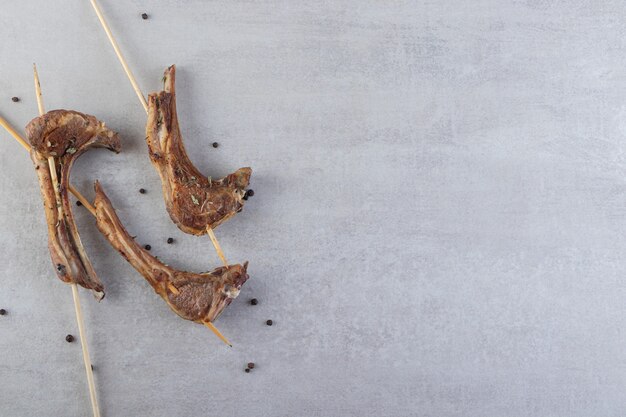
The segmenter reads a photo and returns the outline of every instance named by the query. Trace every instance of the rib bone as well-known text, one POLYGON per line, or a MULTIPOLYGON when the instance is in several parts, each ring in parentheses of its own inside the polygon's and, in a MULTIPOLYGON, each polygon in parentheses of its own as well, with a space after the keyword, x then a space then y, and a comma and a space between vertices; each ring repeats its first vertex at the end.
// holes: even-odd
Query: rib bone
POLYGON ((135 242, 119 220, 114 208, 98 182, 95 185, 96 194, 95 203, 97 223, 98 228, 109 242, 150 284, 158 295, 162 297, 173 311, 181 317, 198 323, 213 322, 239 293, 242 286, 248 278, 246 261, 243 265, 231 265, 217 268, 211 272, 197 273, 176 270, 164 264, 135 242), (171 290, 172 285, 178 289, 177 293, 171 290))
POLYGON ((38 177, 43 198, 48 229, 48 244, 52 260, 58 277, 64 282, 77 284, 91 290, 97 299, 104 298, 104 288, 86 254, 76 227, 68 194, 71 167, 76 159, 87 150, 94 147, 103 147, 118 153, 121 146, 118 135, 92 116, 73 111, 61 110, 54 110, 32 120, 25 128, 32 147, 30 152, 38 177), (54 157, 56 173, 59 182, 55 191, 48 163, 48 157, 54 157))
POLYGON ((185 150, 177 118, 175 88, 175 65, 166 70, 163 78, 165 90, 150 94, 148 100, 148 118, 146 128, 146 139, 151 160, 161 178, 163 193, 168 213, 175 224, 185 233, 196 235, 205 235, 207 227, 214 228, 236 214, 243 206, 243 202, 252 172, 251 168, 242 168, 222 179, 212 180, 201 174, 190 161, 185 150))

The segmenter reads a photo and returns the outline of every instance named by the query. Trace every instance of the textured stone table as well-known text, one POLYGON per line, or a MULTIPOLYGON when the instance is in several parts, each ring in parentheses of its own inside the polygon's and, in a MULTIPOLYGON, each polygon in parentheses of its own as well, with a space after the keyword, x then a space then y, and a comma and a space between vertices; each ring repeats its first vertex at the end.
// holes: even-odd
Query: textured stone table
MULTIPOLYGON (((85 246, 109 293, 100 304, 81 291, 102 416, 266 416, 270 417, 523 416, 626 416, 626 262, 623 257, 626 249, 626 5, 621 1, 289 1, 123 1, 101 0, 101 5, 144 92, 158 90, 163 69, 174 62, 178 67, 178 97, 182 128, 192 160, 206 174, 217 178, 241 166, 252 165, 254 194, 241 214, 216 230, 229 261, 250 261, 251 280, 216 324, 235 345, 230 350, 205 328, 177 318, 142 278, 111 249, 84 208, 75 208, 85 246), (258 366, 248 375, 243 370, 250 360, 258 366)), ((72 176, 74 185, 92 199, 92 181, 100 178, 127 227, 160 258, 177 267, 201 271, 220 265, 208 239, 181 234, 165 213, 157 174, 150 164, 143 139, 145 116, 87 0, 3 2, 0 14, 0 113, 20 128, 37 114, 30 64, 38 63, 46 107, 75 109, 98 116, 124 138, 120 156, 97 150, 81 157, 72 176)), ((0 306, 9 312, 0 318, 0 416, 89 416, 90 409, 79 343, 67 344, 64 336, 77 333, 70 290, 54 277, 46 246, 46 230, 37 181, 27 154, 5 132, 0 132, 0 306)))

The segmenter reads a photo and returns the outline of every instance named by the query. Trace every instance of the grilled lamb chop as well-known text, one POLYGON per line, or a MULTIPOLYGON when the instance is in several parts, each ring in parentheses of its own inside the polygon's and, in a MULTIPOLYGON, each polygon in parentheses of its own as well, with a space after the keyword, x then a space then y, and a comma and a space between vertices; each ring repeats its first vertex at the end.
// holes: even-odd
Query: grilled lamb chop
POLYGON ((139 245, 135 241, 124 228, 117 215, 114 208, 98 182, 95 185, 96 195, 95 202, 97 226, 109 242, 150 284, 158 295, 162 297, 173 311, 181 317, 198 323, 213 322, 239 293, 240 289, 248 278, 246 261, 243 265, 231 265, 217 268, 211 272, 197 273, 176 270, 162 263, 139 245), (172 285, 178 291, 172 291, 172 285))
POLYGON ((118 135, 92 116, 73 111, 61 110, 54 110, 32 120, 26 127, 28 138, 32 146, 30 154, 37 173, 43 198, 48 229, 48 244, 52 260, 58 277, 64 282, 77 284, 92 291, 97 299, 101 300, 104 296, 103 286, 85 252, 75 224, 68 195, 71 168, 75 160, 84 152, 93 147, 103 147, 118 153, 121 146, 118 135), (55 189, 48 162, 48 157, 53 157, 55 161, 56 176, 58 180, 58 190, 55 189))
POLYGON ((196 235, 204 235, 207 227, 215 228, 241 210, 252 170, 248 168, 242 168, 222 179, 213 180, 202 175, 193 165, 189 159, 185 150, 177 119, 175 89, 175 66, 171 66, 164 73, 164 91, 150 94, 148 101, 148 119, 146 127, 146 139, 151 160, 161 178, 163 193, 168 213, 175 224, 185 233, 196 235))

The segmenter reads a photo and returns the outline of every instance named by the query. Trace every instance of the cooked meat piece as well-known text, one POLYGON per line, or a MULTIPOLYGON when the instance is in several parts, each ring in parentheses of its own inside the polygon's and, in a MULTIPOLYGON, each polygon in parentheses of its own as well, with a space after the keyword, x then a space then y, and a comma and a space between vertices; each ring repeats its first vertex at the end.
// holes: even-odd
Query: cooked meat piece
POLYGON ((211 322, 215 320, 224 309, 228 305, 237 297, 242 286, 248 278, 246 261, 243 265, 231 265, 217 268, 211 272, 197 273, 176 270, 162 263, 139 245, 135 241, 124 228, 117 215, 111 203, 98 182, 95 183, 96 194, 95 203, 97 223, 98 228, 110 243, 151 285, 154 289, 167 303, 172 310, 182 318, 199 323, 211 322), (171 288, 172 284, 178 290, 173 292, 171 288))
POLYGON ((148 119, 146 127, 146 138, 152 163, 158 171, 161 178, 163 193, 168 213, 175 224, 185 233, 196 235, 205 234, 207 226, 214 228, 234 215, 241 210, 252 170, 248 168, 242 168, 224 178, 217 180, 205 177, 196 169, 187 156, 179 128, 176 109, 175 84, 175 65, 166 70, 163 78, 165 91, 150 94, 148 101, 148 119))
POLYGON ((72 164, 82 153, 93 147, 103 147, 119 153, 121 145, 118 135, 94 117, 74 111, 54 110, 32 120, 26 127, 28 138, 32 146, 31 155, 38 177, 43 198, 48 229, 48 246, 57 275, 64 282, 75 283, 93 291, 97 299, 104 298, 104 289, 85 252, 73 218, 68 192, 72 164), (48 157, 53 157, 55 161, 56 175, 58 182, 58 190, 54 187, 48 162, 48 157))

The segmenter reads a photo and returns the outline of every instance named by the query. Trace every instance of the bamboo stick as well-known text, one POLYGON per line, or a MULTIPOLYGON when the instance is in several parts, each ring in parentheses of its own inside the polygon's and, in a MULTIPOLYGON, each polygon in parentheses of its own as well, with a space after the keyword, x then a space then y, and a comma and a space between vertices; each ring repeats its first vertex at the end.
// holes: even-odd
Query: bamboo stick
POLYGON ((26 141, 1 115, 0 117, 0 126, 1 126, 10 134, 11 134, 29 153, 31 148, 30 146, 26 141))
POLYGON ((104 17, 96 0, 90 0, 90 1, 103 28, 119 60, 131 84, 145 111, 148 112, 148 104, 137 83, 128 65, 125 60, 117 43, 113 36, 111 31, 104 17))
POLYGON ((83 318, 77 284, 73 283, 71 285, 76 317, 79 329, 79 333, 83 355, 84 366, 85 366, 87 376, 90 395, 94 417, 100 417, 100 412, 96 394, 94 377, 89 353, 86 338, 83 318))
POLYGON ((225 338, 213 324, 213 323, 209 321, 205 321, 207 322, 204 322, 204 325, 213 331, 217 336, 219 338, 225 343, 231 347, 231 349, 233 345, 225 338))
POLYGON ((40 83, 38 74, 36 66, 36 64, 33 64, 33 65, 35 88, 37 102, 39 114, 41 116, 46 113, 45 112, 45 111, 43 103, 40 83))
POLYGON ((226 268, 229 266, 223 252, 219 243, 214 233, 212 228, 208 225, 206 228, 208 236, 213 244, 218 255, 221 260, 226 268))
MULTIPOLYGON (((78 291, 76 283, 71 283, 72 292, 77 322, 79 330, 79 335, 81 343, 84 364, 87 377, 88 386, 93 413, 94 417, 100 417, 100 412, 97 400, 95 385, 93 374, 92 366, 89 354, 85 332, 84 321, 82 313, 78 291)), ((58 182, 54 157, 49 157, 48 162, 57 202, 58 211, 62 210, 59 193, 58 182)), ((40 117, 45 113, 38 74, 35 64, 33 64, 35 88, 40 117)))

